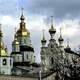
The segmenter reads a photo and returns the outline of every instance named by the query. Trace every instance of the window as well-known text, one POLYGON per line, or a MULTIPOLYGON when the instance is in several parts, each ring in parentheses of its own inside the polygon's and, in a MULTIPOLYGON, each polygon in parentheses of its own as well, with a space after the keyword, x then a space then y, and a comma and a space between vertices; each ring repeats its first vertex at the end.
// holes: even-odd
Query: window
POLYGON ((10 65, 11 67, 11 62, 12 62, 10 58, 10 65))
POLYGON ((26 43, 26 39, 24 39, 24 45, 26 43))
POLYGON ((28 60, 28 53, 26 57, 27 57, 28 60))
POLYGON ((5 59, 3 59, 3 65, 7 65, 7 60, 5 59))
POLYGON ((18 59, 19 61, 19 57, 18 55, 18 59))
POLYGON ((51 48, 53 48, 53 45, 51 45, 51 48))
POLYGON ((51 64, 53 64, 54 60, 53 62, 53 58, 51 58, 51 64))

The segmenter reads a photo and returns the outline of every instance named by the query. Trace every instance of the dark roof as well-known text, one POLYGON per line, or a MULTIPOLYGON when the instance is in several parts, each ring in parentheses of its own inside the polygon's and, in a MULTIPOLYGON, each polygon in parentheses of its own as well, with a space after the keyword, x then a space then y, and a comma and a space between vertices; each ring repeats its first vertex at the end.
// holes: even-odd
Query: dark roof
POLYGON ((29 46, 23 45, 20 46, 20 51, 30 51, 34 52, 34 48, 29 46))
POLYGON ((64 48, 65 52, 76 55, 80 57, 80 54, 78 54, 75 52, 70 49, 72 48, 65 48, 65 50, 64 48))
POLYGON ((20 54, 20 52, 12 52, 11 55, 14 54, 20 54))

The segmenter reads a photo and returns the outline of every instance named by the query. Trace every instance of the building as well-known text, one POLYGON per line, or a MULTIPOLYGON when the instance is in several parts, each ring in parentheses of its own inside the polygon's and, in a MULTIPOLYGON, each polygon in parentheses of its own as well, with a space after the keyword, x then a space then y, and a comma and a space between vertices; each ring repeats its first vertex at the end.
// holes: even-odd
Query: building
MULTIPOLYGON (((45 72, 54 71, 52 72, 54 73, 49 76, 47 77, 46 76, 47 80, 48 80, 48 78, 51 79, 51 77, 50 76, 53 76, 53 79, 54 80, 55 80, 57 79, 56 78, 60 78, 59 79, 59 80, 63 80, 63 79, 65 75, 69 78, 71 78, 71 74, 72 76, 71 71, 72 73, 71 69, 72 67, 74 71, 75 67, 74 69, 75 62, 78 63, 79 56, 75 54, 78 54, 76 53, 75 52, 71 50, 69 43, 69 41, 67 42, 67 46, 65 49, 63 45, 64 40, 62 36, 61 29, 60 30, 60 35, 58 39, 58 43, 59 42, 58 44, 54 38, 56 31, 55 27, 54 29, 53 20, 51 16, 51 26, 49 30, 49 33, 51 37, 48 44, 47 43, 47 47, 46 44, 47 40, 45 39, 44 30, 43 33, 43 37, 41 41, 41 45, 42 44, 40 55, 41 53, 41 66, 42 64, 41 68, 42 66, 42 71, 45 72), (54 77, 55 77, 55 79, 54 79, 54 77)), ((78 67, 79 67, 79 66, 77 63, 78 67)))
POLYGON ((30 71, 32 67, 32 66, 35 62, 34 48, 33 48, 30 37, 30 33, 26 28, 26 24, 24 20, 25 20, 25 18, 23 14, 23 11, 20 18, 20 24, 19 29, 15 32, 14 39, 12 43, 12 53, 11 54, 13 58, 13 74, 19 75, 24 74, 26 74, 26 72, 30 71))
POLYGON ((12 51, 10 55, 8 52, 7 47, 5 47, 4 43, 2 38, 3 38, 2 30, 1 29, 1 25, 0 28, 0 75, 2 74, 2 76, 0 76, 0 79, 4 79, 5 80, 7 79, 12 80, 10 79, 17 80, 15 79, 23 80, 27 79, 28 80, 28 79, 32 80, 36 80, 40 79, 47 80, 45 79, 49 80, 53 79, 54 80, 58 80, 59 77, 59 80, 63 80, 64 77, 64 80, 66 80, 68 78, 72 79, 72 73, 75 72, 75 68, 75 66, 77 71, 79 67, 80 69, 79 61, 80 63, 80 55, 75 53, 75 52, 71 50, 69 43, 69 41, 67 42, 67 46, 65 49, 63 45, 64 41, 63 37, 62 36, 62 32, 60 27, 60 35, 58 39, 58 44, 54 37, 56 32, 56 29, 54 28, 53 21, 53 17, 51 17, 51 25, 49 30, 50 38, 49 42, 47 45, 47 41, 45 37, 44 30, 43 31, 43 36, 41 41, 42 45, 40 55, 41 53, 41 64, 36 63, 35 61, 34 48, 31 42, 30 36, 30 32, 26 29, 25 16, 24 18, 23 11, 20 17, 20 22, 19 29, 16 31, 15 29, 14 39, 12 43, 12 51), (8 76, 3 76, 5 75, 10 75, 8 76), (67 77, 67 78, 65 77, 66 75, 67 77), (74 71, 72 71, 73 69, 74 71))
POLYGON ((13 59, 9 54, 7 49, 7 45, 6 47, 3 41, 3 34, 1 28, 1 24, 0 26, 0 74, 6 74, 11 75, 13 66, 13 59))

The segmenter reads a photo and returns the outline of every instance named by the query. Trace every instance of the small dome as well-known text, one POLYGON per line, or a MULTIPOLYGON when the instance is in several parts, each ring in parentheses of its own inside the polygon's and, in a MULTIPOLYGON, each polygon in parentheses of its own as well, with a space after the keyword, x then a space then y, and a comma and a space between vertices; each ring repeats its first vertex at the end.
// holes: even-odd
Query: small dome
POLYGON ((46 40, 41 40, 41 43, 46 43, 46 40))
POLYGON ((7 53, 5 49, 4 44, 2 41, 0 47, 0 53, 1 51, 0 56, 7 56, 7 53))
POLYGON ((59 41, 64 41, 64 40, 60 34, 60 36, 58 40, 59 41))
POLYGON ((18 45, 19 43, 18 39, 16 37, 13 42, 13 44, 18 45))
POLYGON ((7 52, 3 49, 1 49, 1 53, 0 56, 7 56, 7 52))
POLYGON ((55 34, 56 33, 56 29, 53 28, 53 24, 49 30, 50 35, 51 34, 55 34))

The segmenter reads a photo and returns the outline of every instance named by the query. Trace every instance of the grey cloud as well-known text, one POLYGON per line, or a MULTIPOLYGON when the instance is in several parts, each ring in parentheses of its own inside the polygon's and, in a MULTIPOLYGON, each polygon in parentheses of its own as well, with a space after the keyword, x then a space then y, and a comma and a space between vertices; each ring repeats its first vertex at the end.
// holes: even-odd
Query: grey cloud
MULTIPOLYGON (((79 10, 80 4, 80 0, 65 0, 67 1, 63 0, 31 0, 34 2, 32 3, 31 1, 31 5, 25 5, 27 9, 30 13, 33 13, 45 15, 54 15, 55 17, 59 17, 59 18, 63 17, 67 14, 72 14, 70 15, 74 17, 80 13, 80 8, 79 10)), ((25 4, 27 4, 26 2, 25 4)))
POLYGON ((29 15, 33 15, 31 14, 36 15, 48 15, 46 16, 54 15, 54 17, 61 18, 65 17, 68 13, 69 15, 70 13, 71 17, 75 17, 80 14, 80 0, 65 0, 67 1, 63 0, 12 0, 14 1, 10 0, 1 0, 0 5, 0 14, 8 14, 15 15, 20 13, 20 9, 23 5, 25 11, 25 15, 27 12, 29 15))

